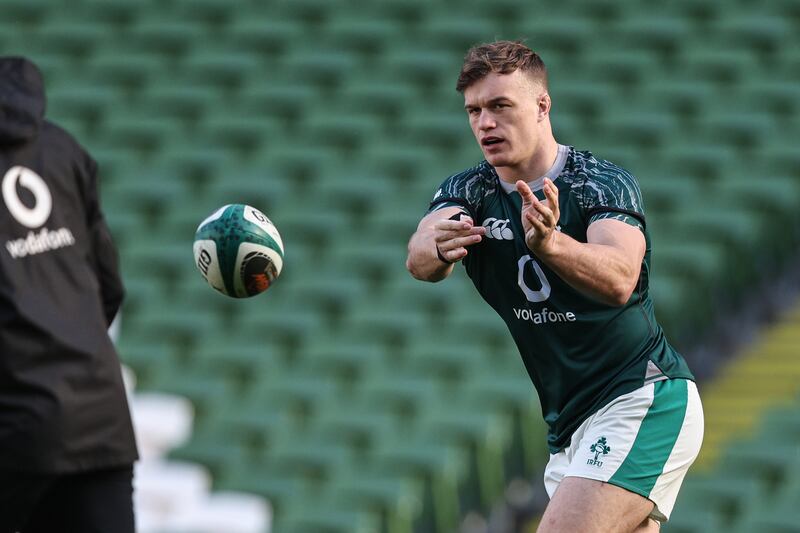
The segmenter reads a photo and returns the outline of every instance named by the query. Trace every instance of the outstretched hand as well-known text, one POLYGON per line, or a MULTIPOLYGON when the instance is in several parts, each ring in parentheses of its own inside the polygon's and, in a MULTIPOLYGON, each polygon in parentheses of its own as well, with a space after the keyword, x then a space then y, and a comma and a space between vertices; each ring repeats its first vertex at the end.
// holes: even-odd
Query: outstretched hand
POLYGON ((525 233, 526 244, 531 251, 538 254, 545 254, 551 250, 554 245, 555 234, 560 215, 557 188, 550 179, 545 178, 543 188, 546 200, 543 202, 537 199, 526 182, 520 180, 516 181, 516 188, 522 199, 521 220, 525 233))
POLYGON ((479 243, 482 239, 486 229, 482 226, 475 226, 470 216, 463 216, 460 220, 444 219, 437 222, 434 226, 434 239, 439 255, 448 262, 454 263, 464 258, 468 252, 466 247, 479 243))

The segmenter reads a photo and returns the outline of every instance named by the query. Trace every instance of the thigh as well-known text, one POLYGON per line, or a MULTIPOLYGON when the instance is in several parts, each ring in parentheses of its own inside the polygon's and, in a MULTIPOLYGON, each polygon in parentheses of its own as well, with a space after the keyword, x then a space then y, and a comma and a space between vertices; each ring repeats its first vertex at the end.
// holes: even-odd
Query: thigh
POLYGON ((579 531, 583 533, 629 533, 635 531, 658 531, 658 525, 647 519, 655 506, 649 499, 627 490, 601 481, 577 477, 564 477, 546 509, 538 530, 539 533, 570 533, 579 531))
POLYGON ((55 480, 55 476, 6 471, 0 471, 0 533, 12 533, 21 529, 28 520, 40 500, 55 480))
POLYGON ((101 470, 62 476, 39 503, 35 514, 21 533, 43 533, 55 531, 78 531, 88 533, 103 533, 112 531, 116 533, 134 533, 132 466, 118 469, 101 470))

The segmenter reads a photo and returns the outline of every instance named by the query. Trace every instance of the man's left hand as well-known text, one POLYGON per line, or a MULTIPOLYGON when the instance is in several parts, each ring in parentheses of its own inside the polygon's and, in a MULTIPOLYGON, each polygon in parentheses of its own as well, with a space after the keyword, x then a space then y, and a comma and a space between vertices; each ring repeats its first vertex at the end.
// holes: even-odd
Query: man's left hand
POLYGON ((549 178, 545 178, 543 188, 546 200, 543 202, 538 200, 526 182, 520 180, 516 181, 516 188, 522 199, 521 219, 525 234, 526 246, 537 255, 547 255, 555 245, 556 229, 560 214, 558 199, 558 189, 549 178))

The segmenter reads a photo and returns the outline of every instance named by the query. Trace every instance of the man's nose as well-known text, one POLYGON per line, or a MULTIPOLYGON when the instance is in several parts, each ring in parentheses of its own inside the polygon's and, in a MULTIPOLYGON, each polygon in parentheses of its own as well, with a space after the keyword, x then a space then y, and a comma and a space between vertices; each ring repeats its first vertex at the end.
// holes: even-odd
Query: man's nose
POLYGON ((496 127, 496 122, 494 118, 491 113, 484 111, 480 115, 478 123, 479 129, 483 130, 487 130, 496 127))

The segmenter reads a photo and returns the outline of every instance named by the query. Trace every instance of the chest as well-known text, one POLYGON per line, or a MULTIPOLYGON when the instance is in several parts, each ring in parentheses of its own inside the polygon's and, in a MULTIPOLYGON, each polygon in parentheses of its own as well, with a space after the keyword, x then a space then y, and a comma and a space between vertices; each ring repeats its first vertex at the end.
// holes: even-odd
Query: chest
MULTIPOLYGON (((488 252, 494 255, 506 252, 517 255, 522 252, 528 253, 524 238, 525 234, 521 217, 521 198, 517 192, 507 193, 503 191, 499 191, 485 200, 479 213, 480 224, 486 227, 486 234, 483 243, 488 252)), ((559 207, 560 215, 556 229, 580 242, 586 242, 586 234, 587 228, 585 216, 574 195, 570 194, 568 189, 559 193, 559 207)), ((544 194, 539 190, 536 195, 540 200, 544 200, 544 194)))

